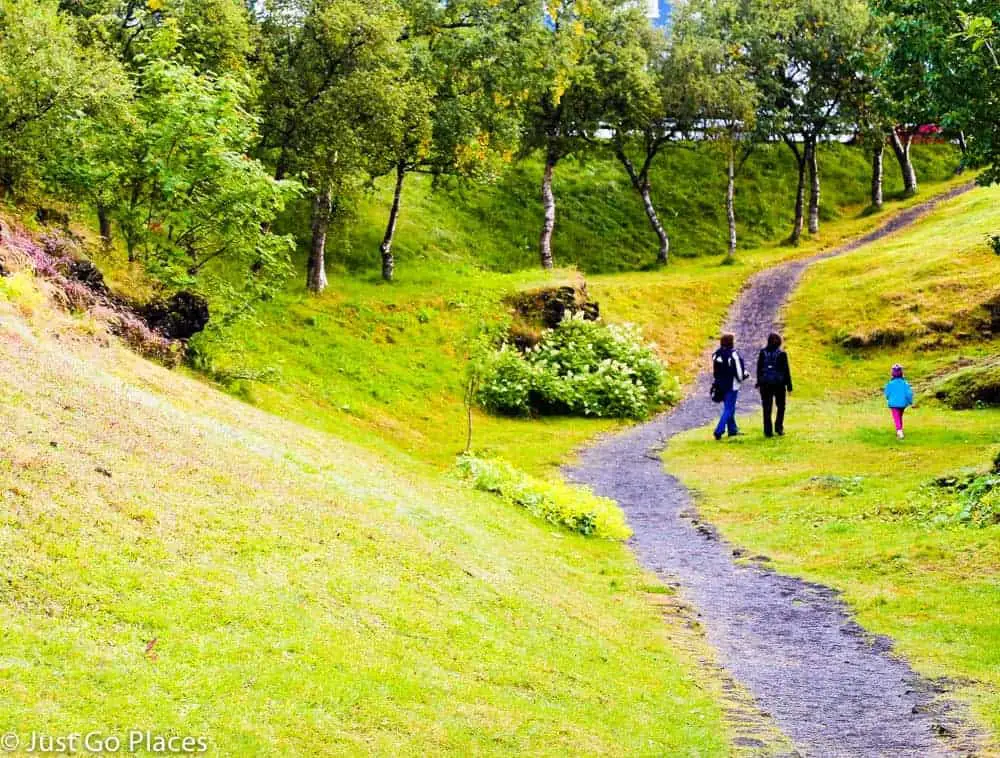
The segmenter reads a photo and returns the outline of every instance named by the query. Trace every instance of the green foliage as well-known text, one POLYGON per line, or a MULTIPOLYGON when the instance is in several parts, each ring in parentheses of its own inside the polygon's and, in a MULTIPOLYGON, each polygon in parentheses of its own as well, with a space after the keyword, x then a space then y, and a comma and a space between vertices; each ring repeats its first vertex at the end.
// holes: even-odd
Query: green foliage
POLYGON ((971 480, 959 496, 961 507, 956 519, 961 523, 980 528, 1000 524, 1000 476, 993 474, 976 477, 971 480))
POLYGON ((634 328, 584 320, 581 316, 563 320, 556 329, 546 330, 538 344, 522 353, 506 343, 486 360, 477 397, 478 403, 491 412, 510 415, 541 414, 562 414, 618 418, 645 418, 653 407, 676 398, 677 385, 656 357, 653 346, 645 343, 634 328))
POLYGON ((751 9, 742 13, 757 30, 750 55, 753 60, 753 75, 763 94, 763 106, 769 128, 785 136, 802 135, 808 142, 828 133, 852 129, 856 115, 849 106, 872 88, 871 75, 883 52, 878 24, 865 0, 782 0, 778 3, 760 0, 749 4, 751 9))
POLYGON ((239 0, 86 0, 61 0, 60 6, 63 11, 87 20, 83 27, 90 44, 108 49, 128 67, 137 72, 151 60, 170 60, 188 65, 200 73, 235 75, 243 81, 248 75, 247 59, 251 51, 252 29, 250 7, 239 0))
POLYGON ((583 535, 615 540, 626 540, 631 534, 623 514, 614 501, 595 495, 585 488, 558 482, 543 481, 527 475, 501 460, 480 458, 470 455, 462 455, 456 464, 459 473, 477 489, 495 494, 512 504, 523 508, 536 517, 583 535))
POLYGON ((538 382, 537 373, 518 350, 511 345, 505 344, 499 350, 484 361, 479 372, 481 379, 476 394, 476 400, 482 406, 491 411, 508 415, 527 415, 531 409, 530 397, 538 382))
POLYGON ((409 61, 398 41, 403 32, 404 16, 391 0, 324 2, 289 2, 281 5, 282 12, 270 15, 262 26, 261 150, 282 175, 302 175, 315 189, 331 188, 338 205, 350 206, 352 196, 364 181, 364 169, 387 134, 413 126, 405 116, 418 94, 408 84, 409 61))
POLYGON ((1000 46, 995 3, 958 0, 927 0, 923 2, 908 0, 877 0, 875 7, 884 19, 893 49, 886 67, 891 78, 904 84, 891 92, 923 118, 922 123, 935 122, 965 135, 968 150, 962 161, 967 165, 986 165, 978 178, 983 184, 1000 182, 1000 134, 997 129, 995 92, 1000 88, 1000 60, 996 54, 1000 46))
POLYGON ((33 189, 55 189, 48 180, 81 159, 82 135, 93 135, 93 129, 87 127, 96 117, 119 108, 128 99, 129 89, 122 69, 98 48, 82 46, 78 40, 79 31, 74 20, 58 12, 56 0, 0 0, 0 194, 11 189, 23 194, 33 189))
POLYGON ((262 164, 246 155, 255 137, 255 121, 242 107, 246 94, 242 86, 232 78, 200 75, 187 66, 157 59, 145 66, 135 108, 137 119, 127 136, 120 159, 125 187, 116 197, 111 212, 119 223, 131 257, 142 259, 150 275, 167 288, 194 287, 212 296, 216 312, 234 313, 273 290, 289 272, 290 239, 269 233, 268 226, 298 187, 294 182, 273 180, 262 164))
POLYGON ((967 473, 954 476, 939 477, 923 490, 923 498, 917 498, 915 514, 918 518, 935 526, 958 525, 981 529, 1000 524, 1000 472, 995 470, 989 473, 967 473))

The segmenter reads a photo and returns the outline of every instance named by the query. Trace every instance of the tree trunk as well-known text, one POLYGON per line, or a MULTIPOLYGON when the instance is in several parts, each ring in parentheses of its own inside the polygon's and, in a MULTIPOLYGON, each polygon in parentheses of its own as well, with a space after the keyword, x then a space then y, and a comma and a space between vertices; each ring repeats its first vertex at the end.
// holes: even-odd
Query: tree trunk
POLYGON ((884 151, 885 145, 884 140, 880 139, 873 150, 872 161, 871 206, 876 209, 882 209, 884 200, 883 187, 884 165, 884 151))
POLYGON ((664 265, 668 263, 669 257, 670 244, 668 234, 659 219, 650 194, 651 188, 648 180, 644 180, 639 189, 647 216, 653 229, 659 240, 659 247, 657 257, 657 263, 664 265))
POLYGON ((552 186, 554 171, 558 158, 555 150, 550 147, 547 151, 542 183, 542 197, 544 213, 544 218, 540 241, 540 261, 543 268, 548 270, 553 268, 553 258, 551 242, 556 220, 556 212, 555 199, 552 186))
POLYGON ((897 129, 892 129, 890 135, 890 143, 901 169, 904 185, 904 191, 907 196, 917 194, 918 186, 915 170, 911 159, 910 150, 913 133, 907 132, 905 138, 900 138, 897 129))
POLYGON ((660 221, 651 197, 651 187, 648 177, 648 171, 644 168, 642 172, 636 172, 634 164, 620 146, 616 150, 616 155, 625 168, 633 186, 639 194, 642 200, 646 214, 654 231, 659 239, 659 247, 657 258, 658 264, 667 264, 669 257, 670 244, 668 234, 660 221))
POLYGON ((955 174, 958 175, 963 174, 966 168, 965 161, 968 148, 966 137, 964 130, 959 130, 958 137, 958 142, 961 152, 961 158, 955 170, 955 174))
POLYGON ((730 149, 727 170, 727 183, 726 206, 729 236, 729 240, 727 254, 727 260, 732 261, 735 257, 737 241, 736 216, 735 213, 735 187, 736 167, 735 148, 731 146, 730 149))
POLYGON ((280 181, 284 179, 287 171, 287 149, 282 148, 276 165, 274 177, 276 181, 280 181))
POLYGON ((110 249, 112 242, 112 231, 111 220, 106 207, 102 204, 98 204, 97 208, 97 212, 99 224, 99 233, 101 238, 102 244, 105 249, 110 249))
POLYGON ((382 278, 388 282, 393 280, 395 264, 392 246, 397 225, 401 202, 401 198, 406 171, 405 164, 399 163, 396 168, 396 176, 393 200, 387 225, 380 249, 382 269, 382 278))
POLYGON ((807 156, 804 151, 800 150, 794 141, 786 137, 785 141, 795 156, 798 168, 798 180, 795 207, 795 217, 792 232, 788 241, 791 245, 799 245, 804 225, 804 213, 805 207, 807 156))
POLYGON ((307 272, 307 287, 311 292, 320 293, 326 288, 327 284, 325 269, 325 244, 331 216, 332 207, 330 190, 326 189, 316 195, 314 199, 312 219, 312 233, 311 246, 307 272))
POLYGON ((820 224, 820 180, 818 164, 817 145, 814 140, 807 145, 808 157, 808 166, 810 181, 809 216, 808 229, 811 234, 818 234, 820 224))

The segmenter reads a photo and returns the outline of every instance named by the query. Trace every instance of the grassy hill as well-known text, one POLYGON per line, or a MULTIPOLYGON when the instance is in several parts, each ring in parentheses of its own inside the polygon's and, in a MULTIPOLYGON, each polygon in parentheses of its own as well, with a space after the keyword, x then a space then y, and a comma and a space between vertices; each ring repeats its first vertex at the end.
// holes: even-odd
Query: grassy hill
MULTIPOLYGON (((866 629, 893 637, 900 652, 928 677, 941 677, 974 704, 997 749, 1000 726, 1000 513, 980 526, 961 517, 963 494, 934 485, 935 480, 988 470, 1000 446, 1000 409, 990 406, 957 411, 934 398, 941 380, 989 363, 1000 351, 1000 330, 991 325, 1000 297, 1000 259, 986 246, 985 235, 1000 227, 999 191, 990 188, 955 199, 909 231, 811 269, 786 311, 788 347, 796 380, 785 438, 766 440, 757 432, 721 447, 705 432, 694 432, 672 445, 667 454, 668 466, 705 495, 699 507, 734 543, 773 558, 777 568, 841 589, 866 629), (918 394, 918 408, 907 412, 907 439, 897 442, 881 390, 895 361, 903 364, 918 394)), ((744 431, 757 430, 758 419, 746 419, 744 431)))
MULTIPOLYGON (((515 166, 495 185, 463 186, 443 179, 435 190, 429 177, 411 176, 406 187, 396 243, 400 279, 408 279, 422 262, 452 269, 470 265, 506 273, 537 266, 537 244, 542 221, 540 198, 541 164, 533 158, 515 166)), ((555 183, 558 217, 554 244, 557 265, 576 267, 589 274, 648 268, 656 259, 656 242, 640 201, 619 164, 610 158, 595 156, 585 160, 567 159, 558 166, 555 183)), ((673 255, 684 257, 725 253, 727 241, 725 206, 725 160, 708 145, 682 147, 664 153, 654 166, 652 181, 654 200, 672 240, 673 255)), ((782 239, 790 233, 795 189, 795 163, 790 151, 782 145, 763 145, 751 156, 738 183, 736 204, 741 248, 749 249, 782 239)), ((820 150, 823 219, 832 220, 853 212, 869 203, 870 162, 863 149, 839 144, 823 144, 820 150)), ((344 272, 377 277, 378 250, 391 200, 391 186, 383 181, 362 206, 346 237, 328 244, 331 268, 344 272)), ((914 159, 921 182, 936 183, 951 177, 959 159, 956 150, 949 145, 915 145, 914 159)), ((890 197, 903 190, 897 164, 886 162, 886 191, 890 197)), ((298 229, 308 230, 308 224, 297 218, 298 229)))
POLYGON ((547 755, 730 754, 719 701, 721 684, 696 665, 711 656, 682 613, 663 617, 648 595, 670 601, 662 588, 640 572, 626 546, 558 530, 397 453, 390 459, 254 409, 181 374, 147 363, 106 339, 92 319, 55 314, 22 275, 0 280, 0 393, 5 419, 0 440, 0 548, 4 556, 4 580, 0 585, 0 721, 21 735, 100 732, 125 738, 131 728, 178 736, 205 736, 215 754, 547 755))

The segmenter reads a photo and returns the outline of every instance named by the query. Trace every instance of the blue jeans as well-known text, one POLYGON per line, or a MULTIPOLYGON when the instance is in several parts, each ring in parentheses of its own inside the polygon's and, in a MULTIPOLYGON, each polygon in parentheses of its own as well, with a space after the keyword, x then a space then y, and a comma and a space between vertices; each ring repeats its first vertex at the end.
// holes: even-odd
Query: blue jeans
POLYGON ((738 434, 738 429, 735 419, 736 406, 739 392, 736 390, 729 390, 725 395, 723 402, 723 409, 717 426, 714 433, 716 438, 720 438, 727 429, 730 436, 738 434))

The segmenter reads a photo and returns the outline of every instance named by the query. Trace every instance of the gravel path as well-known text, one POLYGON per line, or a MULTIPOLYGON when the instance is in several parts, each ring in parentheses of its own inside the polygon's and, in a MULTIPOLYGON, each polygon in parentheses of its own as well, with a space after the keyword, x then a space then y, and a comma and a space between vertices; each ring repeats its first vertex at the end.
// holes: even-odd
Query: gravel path
MULTIPOLYGON (((975 752, 955 739, 940 739, 957 731, 955 722, 934 699, 935 687, 919 678, 905 662, 891 655, 889 641, 866 634, 851 618, 834 590, 769 571, 765 558, 737 565, 733 547, 721 540, 711 526, 700 521, 688 491, 666 471, 658 454, 674 434, 705 426, 717 418, 719 408, 708 400, 708 376, 701 376, 689 397, 666 416, 600 441, 582 452, 578 465, 566 471, 568 477, 620 502, 634 531, 632 543, 642 562, 664 579, 676 583, 697 612, 722 663, 735 680, 745 686, 804 756, 917 756, 924 758, 975 752)), ((816 261, 852 251, 910 224, 940 202, 972 188, 968 184, 899 214, 873 233, 834 250, 767 270, 753 278, 731 310, 727 330, 734 332, 749 363, 778 321, 780 310, 806 268, 816 261)), ((742 394, 741 412, 757 407, 752 390, 742 394)))

